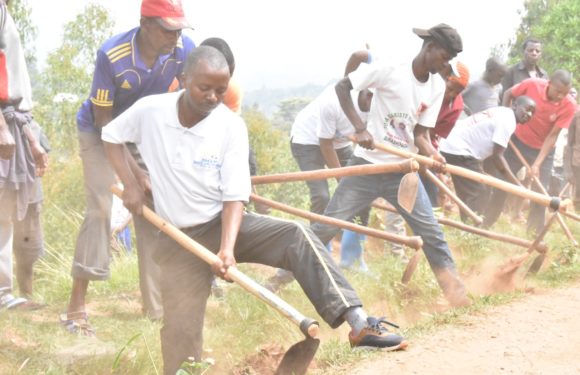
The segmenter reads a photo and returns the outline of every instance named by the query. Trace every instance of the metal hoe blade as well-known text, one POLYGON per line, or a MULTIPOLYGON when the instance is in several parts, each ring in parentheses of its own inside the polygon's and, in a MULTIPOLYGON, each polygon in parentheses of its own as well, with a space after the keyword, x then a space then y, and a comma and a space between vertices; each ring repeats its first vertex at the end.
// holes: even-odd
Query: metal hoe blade
POLYGON ((409 213, 411 213, 414 207, 418 190, 419 178, 418 173, 407 173, 401 180, 398 191, 398 197, 397 197, 399 205, 406 211, 409 213))
POLYGON ((303 341, 298 342, 288 349, 281 361, 274 375, 301 375, 305 374, 316 353, 320 343, 320 339, 314 339, 310 337, 306 337, 303 341))

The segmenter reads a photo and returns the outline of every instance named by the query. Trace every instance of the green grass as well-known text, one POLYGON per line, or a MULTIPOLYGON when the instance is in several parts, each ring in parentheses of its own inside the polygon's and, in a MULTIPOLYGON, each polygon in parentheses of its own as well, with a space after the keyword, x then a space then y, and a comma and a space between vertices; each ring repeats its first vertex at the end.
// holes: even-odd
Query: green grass
MULTIPOLYGON (((80 160, 76 156, 63 160, 53 160, 51 172, 44 178, 45 204, 43 214, 43 224, 46 241, 46 255, 37 264, 35 270, 35 298, 48 304, 39 312, 0 312, 0 374, 159 374, 162 366, 159 338, 160 323, 142 318, 138 284, 137 260, 135 254, 116 256, 111 265, 111 279, 106 282, 92 282, 89 287, 88 306, 91 321, 101 341, 97 343, 70 335, 58 324, 58 316, 67 306, 71 285, 70 271, 74 246, 84 207, 80 160), (70 360, 70 347, 78 354, 91 348, 104 348, 105 353, 70 360)), ((468 308, 445 310, 440 307, 441 292, 424 258, 408 286, 401 285, 400 280, 404 267, 395 259, 387 256, 381 241, 368 240, 366 247, 366 256, 371 272, 370 276, 352 272, 346 273, 370 313, 383 316, 402 325, 402 333, 412 340, 429 334, 442 325, 460 324, 464 316, 523 297, 526 293, 520 292, 473 296, 474 304, 468 308)), ((205 342, 206 356, 214 358, 216 363, 206 374, 251 373, 249 359, 276 346, 286 348, 302 339, 302 335, 297 328, 270 308, 234 285, 227 284, 224 300, 210 299, 206 316, 205 342)), ((445 228, 446 237, 456 258, 459 270, 467 277, 477 273, 489 259, 494 259, 497 266, 511 256, 524 253, 525 249, 472 235, 453 229, 445 228)), ((550 247, 548 262, 539 274, 526 280, 526 286, 532 288, 555 288, 579 279, 580 273, 577 250, 571 247, 559 227, 555 226, 545 239, 550 247)), ((322 343, 315 360, 317 374, 347 374, 349 365, 380 354, 351 351, 347 342, 348 327, 344 325, 335 331, 322 323, 321 328, 322 343)), ((279 295, 306 315, 321 320, 297 284, 293 282, 279 295)), ((242 265, 241 269, 259 282, 263 282, 273 271, 262 267, 242 265)), ((522 236, 524 226, 510 224, 503 218, 494 227, 495 231, 522 236)), ((295 205, 304 208, 306 195, 301 185, 295 205)), ((580 224, 567 220, 573 232, 579 234, 580 224)), ((371 224, 378 227, 380 214, 374 213, 371 224)), ((281 191, 272 191, 275 197, 281 191)))

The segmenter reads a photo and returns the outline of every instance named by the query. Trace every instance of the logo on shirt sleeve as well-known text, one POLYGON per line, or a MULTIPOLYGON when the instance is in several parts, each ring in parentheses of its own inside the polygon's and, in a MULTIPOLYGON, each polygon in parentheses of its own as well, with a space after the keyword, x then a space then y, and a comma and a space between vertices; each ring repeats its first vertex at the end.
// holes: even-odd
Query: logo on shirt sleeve
POLYGON ((120 86, 121 88, 130 90, 132 87, 130 83, 129 83, 127 79, 125 79, 120 86))

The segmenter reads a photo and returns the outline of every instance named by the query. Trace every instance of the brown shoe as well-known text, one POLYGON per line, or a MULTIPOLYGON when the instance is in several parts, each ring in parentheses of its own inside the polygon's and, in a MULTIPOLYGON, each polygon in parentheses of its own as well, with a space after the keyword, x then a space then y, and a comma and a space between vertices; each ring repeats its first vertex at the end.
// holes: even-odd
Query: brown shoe
POLYGON ((384 318, 367 317, 368 325, 355 337, 352 332, 349 335, 349 341, 352 348, 380 349, 384 351, 390 351, 404 349, 408 346, 408 342, 403 337, 389 331, 383 324, 388 324, 397 328, 399 327, 385 320, 384 318))

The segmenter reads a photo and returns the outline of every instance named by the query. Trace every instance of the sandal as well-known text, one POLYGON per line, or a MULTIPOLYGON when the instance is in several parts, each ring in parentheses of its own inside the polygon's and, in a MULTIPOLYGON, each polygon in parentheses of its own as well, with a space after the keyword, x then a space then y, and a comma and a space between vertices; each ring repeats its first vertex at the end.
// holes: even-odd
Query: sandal
POLYGON ((9 310, 17 308, 19 306, 28 302, 28 300, 24 298, 20 297, 16 297, 9 293, 3 293, 5 294, 0 294, 0 310, 9 310))
POLYGON ((93 337, 96 335, 95 331, 88 321, 88 314, 82 310, 81 312, 65 313, 60 314, 59 317, 60 324, 71 334, 77 334, 83 336, 93 337))

